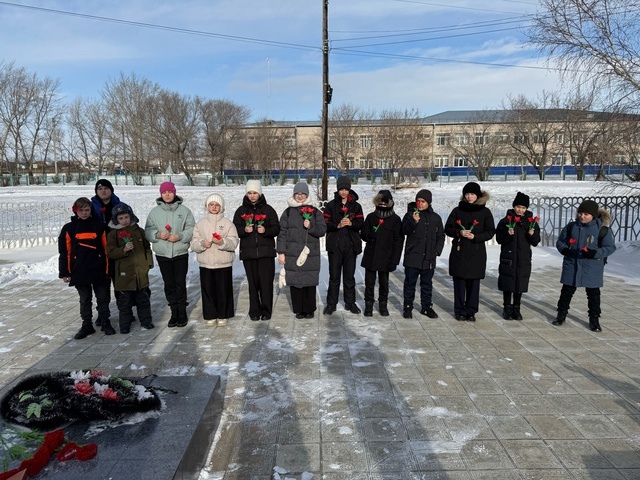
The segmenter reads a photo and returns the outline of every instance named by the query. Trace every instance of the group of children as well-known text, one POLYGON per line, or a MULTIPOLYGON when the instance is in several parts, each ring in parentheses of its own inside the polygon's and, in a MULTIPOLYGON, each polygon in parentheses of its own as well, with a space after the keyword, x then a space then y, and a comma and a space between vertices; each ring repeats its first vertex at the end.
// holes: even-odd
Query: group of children
MULTIPOLYGON (((168 327, 184 327, 188 324, 186 283, 189 250, 195 252, 199 264, 203 318, 210 325, 224 326, 234 314, 232 265, 237 247, 245 269, 249 293, 249 317, 253 322, 272 318, 275 256, 283 267, 280 283, 290 286, 292 309, 298 319, 315 317, 316 295, 321 263, 320 238, 325 236, 329 263, 329 278, 324 315, 336 312, 342 278, 345 309, 354 314, 362 313, 356 302, 355 270, 358 255, 363 252, 361 264, 365 271, 364 316, 372 317, 377 280, 379 315, 388 316, 389 276, 404 258, 403 318, 412 318, 418 277, 420 281, 420 313, 430 318, 439 317, 433 307, 433 280, 437 258, 442 253, 447 235, 453 240, 448 265, 454 288, 454 317, 459 321, 475 321, 479 306, 480 282, 485 276, 487 258, 486 244, 494 235, 501 246, 498 287, 503 293, 503 319, 522 320, 521 295, 527 291, 532 267, 532 250, 540 241, 539 219, 529 210, 530 198, 518 191, 512 205, 497 226, 487 205, 490 195, 475 182, 465 184, 459 203, 445 221, 432 209, 432 193, 426 189, 419 190, 402 219, 395 213, 392 192, 381 189, 373 199, 374 211, 365 216, 348 177, 340 176, 334 198, 321 210, 312 205, 307 183, 297 183, 280 218, 266 200, 259 180, 248 180, 243 201, 231 220, 226 218, 224 197, 216 193, 207 196, 204 206, 207 215, 196 223, 172 182, 162 182, 156 206, 150 212, 143 230, 130 206, 119 201, 109 180, 98 180, 94 199, 82 197, 74 201, 72 220, 63 227, 59 239, 59 277, 79 292, 82 326, 76 340, 96 332, 92 323, 92 295, 96 296, 98 316, 96 323, 107 336, 116 333, 109 320, 110 282, 114 282, 121 334, 130 332, 135 306, 143 329, 152 329, 148 271, 154 266, 152 248, 163 279, 165 296, 171 311, 168 327)), ((553 325, 563 325, 576 287, 586 287, 591 330, 600 332, 600 297, 605 259, 615 251, 615 243, 608 225, 610 215, 590 199, 581 203, 576 220, 564 227, 557 241, 558 251, 564 256, 558 313, 553 325)))

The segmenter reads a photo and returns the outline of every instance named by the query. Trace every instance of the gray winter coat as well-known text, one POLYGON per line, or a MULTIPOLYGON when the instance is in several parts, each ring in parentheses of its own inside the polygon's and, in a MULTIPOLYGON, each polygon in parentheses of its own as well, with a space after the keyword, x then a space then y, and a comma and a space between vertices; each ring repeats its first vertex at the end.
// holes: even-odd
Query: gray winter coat
POLYGON ((311 205, 309 198, 305 199, 305 204, 297 203, 292 196, 288 201, 289 207, 282 214, 280 220, 280 232, 277 238, 277 253, 285 255, 286 282, 288 286, 300 288, 318 285, 321 260, 320 243, 319 239, 325 235, 327 229, 322 212, 311 205), (311 216, 311 225, 308 230, 303 227, 304 218, 301 209, 306 207, 313 209, 311 216), (310 251, 306 261, 302 266, 297 266, 296 262, 306 243, 310 251))

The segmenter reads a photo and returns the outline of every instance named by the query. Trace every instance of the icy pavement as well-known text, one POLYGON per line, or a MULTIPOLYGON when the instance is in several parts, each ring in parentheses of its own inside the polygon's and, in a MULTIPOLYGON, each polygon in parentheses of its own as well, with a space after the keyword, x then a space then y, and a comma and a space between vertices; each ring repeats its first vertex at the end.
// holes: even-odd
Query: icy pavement
MULTIPOLYGON (((96 367, 116 375, 221 375, 225 399, 223 418, 216 435, 207 468, 201 474, 200 479, 392 480, 508 478, 619 479, 640 478, 640 303, 636 287, 619 278, 606 277, 603 292, 602 334, 589 331, 584 290, 577 291, 567 323, 560 328, 551 325, 559 290, 559 267, 547 266, 534 274, 523 304, 524 321, 506 321, 501 318, 502 298, 494 275, 487 276, 481 287, 481 306, 477 323, 457 322, 452 318, 452 284, 443 267, 434 277, 436 319, 427 319, 414 310, 413 320, 401 318, 402 268, 392 274, 390 317, 347 314, 342 304, 330 318, 321 314, 327 285, 320 285, 316 318, 297 321, 291 313, 287 288, 278 293, 272 321, 251 322, 248 317, 248 294, 242 276, 236 277, 237 315, 226 327, 212 327, 202 323, 197 268, 189 274, 190 322, 186 328, 167 328, 168 313, 159 276, 152 276, 155 330, 143 331, 135 324, 131 334, 108 336, 98 333, 80 341, 72 339, 80 324, 76 292, 56 279, 19 278, 0 287, 0 385, 4 389, 23 372, 96 367)), ((117 309, 112 302, 112 320, 117 321, 117 309)))

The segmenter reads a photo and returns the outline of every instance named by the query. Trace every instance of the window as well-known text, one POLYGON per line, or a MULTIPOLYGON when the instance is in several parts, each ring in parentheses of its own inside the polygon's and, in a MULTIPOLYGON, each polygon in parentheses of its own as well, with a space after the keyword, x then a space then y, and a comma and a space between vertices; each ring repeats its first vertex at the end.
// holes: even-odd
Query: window
POLYGON ((616 165, 620 165, 624 164, 626 160, 626 156, 621 154, 617 154, 615 155, 614 156, 614 164, 616 165))
POLYGON ((355 168, 355 161, 354 157, 348 157, 346 162, 346 166, 348 170, 351 170, 355 168))
POLYGON ((296 148, 296 137, 292 135, 290 136, 285 137, 284 142, 284 147, 288 149, 292 149, 296 148))
POLYGON ((495 134, 495 142, 498 144, 507 144, 509 141, 509 137, 508 133, 502 132, 500 132, 495 134))
POLYGON ((450 134, 446 133, 438 133, 436 137, 436 144, 439 146, 448 146, 450 143, 450 134))
POLYGON ((555 135, 555 143, 558 144, 564 144, 564 133, 559 133, 555 135))
POLYGON ((434 167, 440 168, 444 167, 448 167, 448 156, 446 155, 438 155, 440 156, 435 156, 434 167))
POLYGON ((431 139, 431 134, 429 133, 419 133, 417 136, 417 138, 423 140, 427 140, 431 139))
POLYGON ((388 169, 391 167, 392 163, 389 159, 383 159, 378 159, 378 164, 379 168, 384 169, 388 169))
POLYGON ((468 145, 468 135, 459 133, 455 135, 455 145, 458 146, 463 146, 468 145))
POLYGON ((354 148, 355 146, 355 141, 354 137, 353 137, 349 136, 351 137, 347 137, 343 140, 343 144, 345 148, 354 148))
POLYGON ((384 146, 387 145, 388 141, 388 136, 384 135, 381 136, 380 135, 378 140, 380 146, 384 146))
POLYGON ((373 145, 373 136, 371 135, 361 135, 360 138, 360 146, 361 148, 370 149, 373 145))
POLYGON ((475 136, 475 144, 478 145, 484 145, 489 143, 489 135, 486 133, 476 133, 475 136))
POLYGON ((337 147, 337 141, 335 137, 331 136, 330 138, 329 136, 328 144, 329 148, 336 149, 337 147))
POLYGON ((454 158, 454 166, 457 167, 466 167, 468 163, 468 157, 463 155, 456 155, 454 158))
POLYGON ((528 134, 515 134, 514 137, 514 143, 517 144, 527 144, 529 143, 529 139, 528 134))
POLYGON ((507 157, 505 156, 496 156, 494 161, 493 164, 495 166, 506 166, 508 161, 507 157))
POLYGON ((564 154, 561 154, 557 155, 553 155, 551 158, 551 164, 553 165, 560 166, 565 164, 564 154))
POLYGON ((547 134, 545 133, 536 133, 534 136, 534 143, 536 144, 540 144, 547 143, 547 134))
POLYGON ((336 167, 336 163, 335 158, 328 158, 327 161, 327 168, 330 169, 335 169, 336 167))
POLYGON ((373 159, 369 158, 360 158, 359 161, 360 166, 359 168, 363 170, 372 169, 374 168, 374 163, 373 159))

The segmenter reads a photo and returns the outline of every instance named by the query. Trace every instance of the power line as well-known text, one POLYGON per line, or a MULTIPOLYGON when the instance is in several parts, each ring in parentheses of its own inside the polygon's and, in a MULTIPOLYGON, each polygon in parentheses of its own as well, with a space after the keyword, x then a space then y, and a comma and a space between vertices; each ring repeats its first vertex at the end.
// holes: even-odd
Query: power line
POLYGON ((239 42, 260 44, 294 49, 318 51, 321 47, 315 46, 268 40, 249 37, 229 35, 170 26, 150 23, 133 21, 115 18, 80 13, 34 6, 17 4, 9 2, 0 1, 0 5, 44 12, 54 14, 126 25, 168 31, 178 33, 216 38, 239 42))

